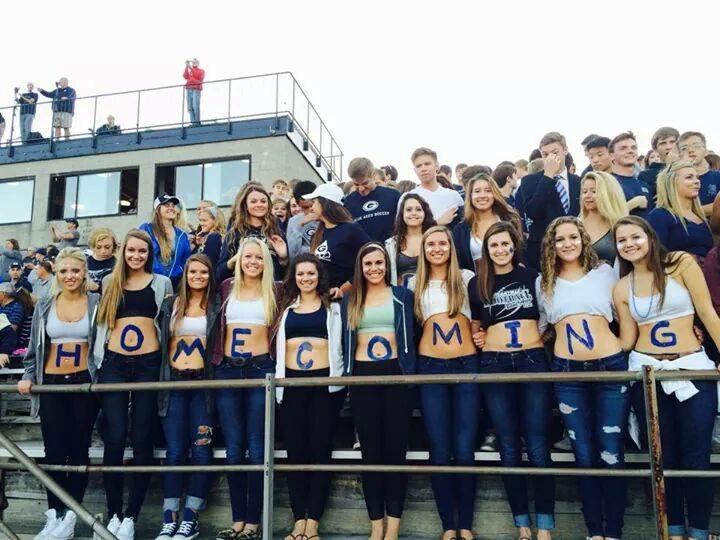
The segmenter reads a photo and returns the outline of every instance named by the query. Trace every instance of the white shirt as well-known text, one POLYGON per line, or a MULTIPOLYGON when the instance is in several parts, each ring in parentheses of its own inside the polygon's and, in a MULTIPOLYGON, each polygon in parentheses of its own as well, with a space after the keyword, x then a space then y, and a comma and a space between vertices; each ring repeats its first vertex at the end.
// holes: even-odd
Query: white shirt
MULTIPOLYGON (((440 186, 434 191, 428 190, 421 185, 408 192, 420 195, 428 204, 436 220, 450 208, 458 207, 462 207, 464 203, 463 199, 457 191, 440 186)), ((398 210, 401 207, 399 203, 398 210)))

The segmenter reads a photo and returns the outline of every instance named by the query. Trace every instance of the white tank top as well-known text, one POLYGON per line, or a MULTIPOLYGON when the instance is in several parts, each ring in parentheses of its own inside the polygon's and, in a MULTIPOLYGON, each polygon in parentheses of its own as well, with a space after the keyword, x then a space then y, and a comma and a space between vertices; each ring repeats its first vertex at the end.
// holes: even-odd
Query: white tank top
POLYGON ((665 294, 662 307, 660 305, 660 293, 647 297, 638 297, 634 295, 633 284, 633 277, 632 273, 629 277, 629 308, 632 316, 638 325, 652 324, 661 320, 669 320, 695 314, 694 305, 687 289, 670 276, 666 279, 665 294))
POLYGON ((540 286, 542 277, 537 278, 536 286, 539 296, 539 304, 540 310, 546 313, 548 322, 554 325, 568 316, 580 314, 604 316, 608 322, 612 322, 614 318, 612 296, 613 289, 618 279, 613 269, 607 264, 602 264, 576 281, 570 281, 557 277, 551 298, 545 295, 540 286))
POLYGON ((50 310, 46 327, 46 331, 52 343, 84 342, 88 341, 89 323, 87 311, 80 320, 73 322, 68 322, 62 321, 58 318, 55 301, 53 302, 50 310))
POLYGON ((236 324, 240 323, 256 325, 266 325, 265 316, 264 303, 262 298, 250 301, 241 301, 231 296, 228 301, 226 307, 226 324, 236 324))
MULTIPOLYGON (((422 311, 424 319, 423 323, 432 316, 443 313, 449 313, 448 300, 448 296, 444 280, 430 280, 421 300, 422 311)), ((471 320, 471 313, 468 295, 466 289, 464 300, 460 312, 471 320)), ((471 271, 466 269, 462 269, 462 279, 467 290, 467 284, 475 274, 471 271)), ((414 291, 417 285, 415 277, 412 277, 407 287, 414 291)))
MULTIPOLYGON (((203 315, 195 317, 184 316, 178 321, 176 325, 173 325, 172 334, 174 336, 185 336, 206 337, 207 327, 207 317, 203 315)), ((172 321, 175 321, 175 313, 173 313, 172 321)))

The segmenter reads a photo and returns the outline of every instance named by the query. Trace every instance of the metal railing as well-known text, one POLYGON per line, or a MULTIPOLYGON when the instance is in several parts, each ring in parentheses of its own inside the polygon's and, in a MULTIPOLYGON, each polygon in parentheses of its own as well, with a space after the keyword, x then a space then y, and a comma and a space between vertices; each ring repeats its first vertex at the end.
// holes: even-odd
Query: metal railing
MULTIPOLYGON (((233 121, 261 118, 274 118, 279 121, 280 116, 290 116, 295 130, 302 138, 303 147, 315 155, 315 166, 324 166, 336 182, 342 179, 343 151, 303 88, 291 72, 278 72, 242 77, 204 81, 200 107, 202 124, 226 124, 230 134, 233 121)), ((180 127, 183 139, 192 128, 187 109, 185 84, 179 84, 78 97, 74 99, 73 125, 70 139, 92 137, 94 148, 98 137, 113 137, 109 134, 97 134, 107 115, 112 114, 124 134, 134 133, 139 145, 144 131, 180 127)), ((53 105, 57 102, 39 95, 33 125, 43 130, 49 128, 47 139, 51 153, 55 151, 56 143, 65 137, 55 138, 53 105)), ((6 140, 0 144, 7 148, 8 155, 12 157, 17 146, 24 143, 20 136, 20 103, 0 108, 0 112, 6 120, 6 140)))
MULTIPOLYGON (((720 478, 720 470, 664 470, 663 465, 656 389, 656 382, 671 380, 720 380, 718 371, 656 371, 647 365, 642 372, 543 373, 470 374, 466 375, 411 375, 360 377, 311 377, 295 379, 276 379, 271 373, 263 380, 254 379, 177 381, 138 383, 94 383, 59 385, 34 385, 32 393, 51 393, 182 390, 234 388, 265 388, 264 464, 260 465, 107 466, 103 465, 38 465, 1 431, 0 443, 18 463, 0 463, 0 470, 27 470, 56 495, 104 540, 115 539, 103 525, 49 476, 45 471, 150 473, 155 472, 203 472, 263 471, 264 480, 262 529, 264 540, 273 539, 273 488, 275 472, 314 471, 357 473, 364 472, 397 472, 419 474, 537 475, 576 476, 596 475, 609 477, 650 478, 652 486, 656 539, 669 540, 665 496, 665 477, 706 478, 720 478), (630 469, 529 467, 477 466, 301 464, 276 464, 274 457, 275 397, 276 387, 397 385, 402 384, 462 384, 523 383, 534 382, 555 383, 559 381, 594 382, 641 382, 643 386, 650 467, 630 469)), ((18 392, 15 384, 0 384, 0 394, 18 392)), ((0 518, 0 530, 10 538, 17 537, 0 518)))

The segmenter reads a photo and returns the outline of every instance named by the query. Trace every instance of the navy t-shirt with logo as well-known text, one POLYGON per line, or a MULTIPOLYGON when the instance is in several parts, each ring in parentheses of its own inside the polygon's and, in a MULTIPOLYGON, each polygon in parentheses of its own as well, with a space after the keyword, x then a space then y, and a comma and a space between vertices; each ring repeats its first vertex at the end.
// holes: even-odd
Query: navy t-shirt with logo
POLYGON ((700 176, 701 186, 698 196, 702 205, 712 204, 714 201, 716 196, 720 190, 720 171, 711 170, 700 176))
POLYGON ((338 287, 346 282, 352 282, 354 271, 355 260, 360 248, 370 240, 366 232, 356 223, 341 223, 332 228, 324 229, 322 240, 313 253, 324 263, 329 275, 329 284, 331 288, 338 287))
POLYGON ((382 186, 378 186, 366 196, 362 196, 356 191, 344 198, 343 204, 351 214, 356 223, 361 226, 372 240, 383 242, 389 238, 392 234, 400 193, 395 189, 382 186))
POLYGON ((630 212, 633 215, 646 219, 648 214, 655 206, 651 190, 647 183, 643 180, 630 176, 626 176, 614 173, 612 174, 618 181, 625 195, 626 201, 629 201, 636 196, 645 196, 648 201, 647 208, 636 208, 630 212))

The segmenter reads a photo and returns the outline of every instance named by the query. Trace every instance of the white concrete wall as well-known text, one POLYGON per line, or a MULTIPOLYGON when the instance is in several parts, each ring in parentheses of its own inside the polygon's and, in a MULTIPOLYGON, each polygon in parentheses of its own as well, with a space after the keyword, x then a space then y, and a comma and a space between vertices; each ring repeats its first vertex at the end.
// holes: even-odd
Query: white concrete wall
MULTIPOLYGON (((12 164, 0 165, 0 180, 21 177, 35 177, 35 182, 32 222, 12 225, 0 225, 0 240, 16 238, 22 247, 47 245, 51 240, 47 216, 48 210, 50 178, 55 175, 77 172, 99 171, 129 167, 139 167, 139 182, 138 213, 133 215, 79 219, 81 235, 80 243, 85 244, 90 230, 97 227, 111 227, 119 237, 131 228, 147 220, 151 216, 154 193, 156 165, 188 161, 207 161, 237 156, 250 156, 251 179, 261 182, 269 188, 273 180, 280 178, 296 178, 320 181, 315 169, 308 163, 297 148, 284 136, 280 136, 135 151, 12 164)), ((0 212, 3 205, 12 205, 14 201, 0 201, 0 212)), ((63 221, 54 223, 64 226, 63 221)))

